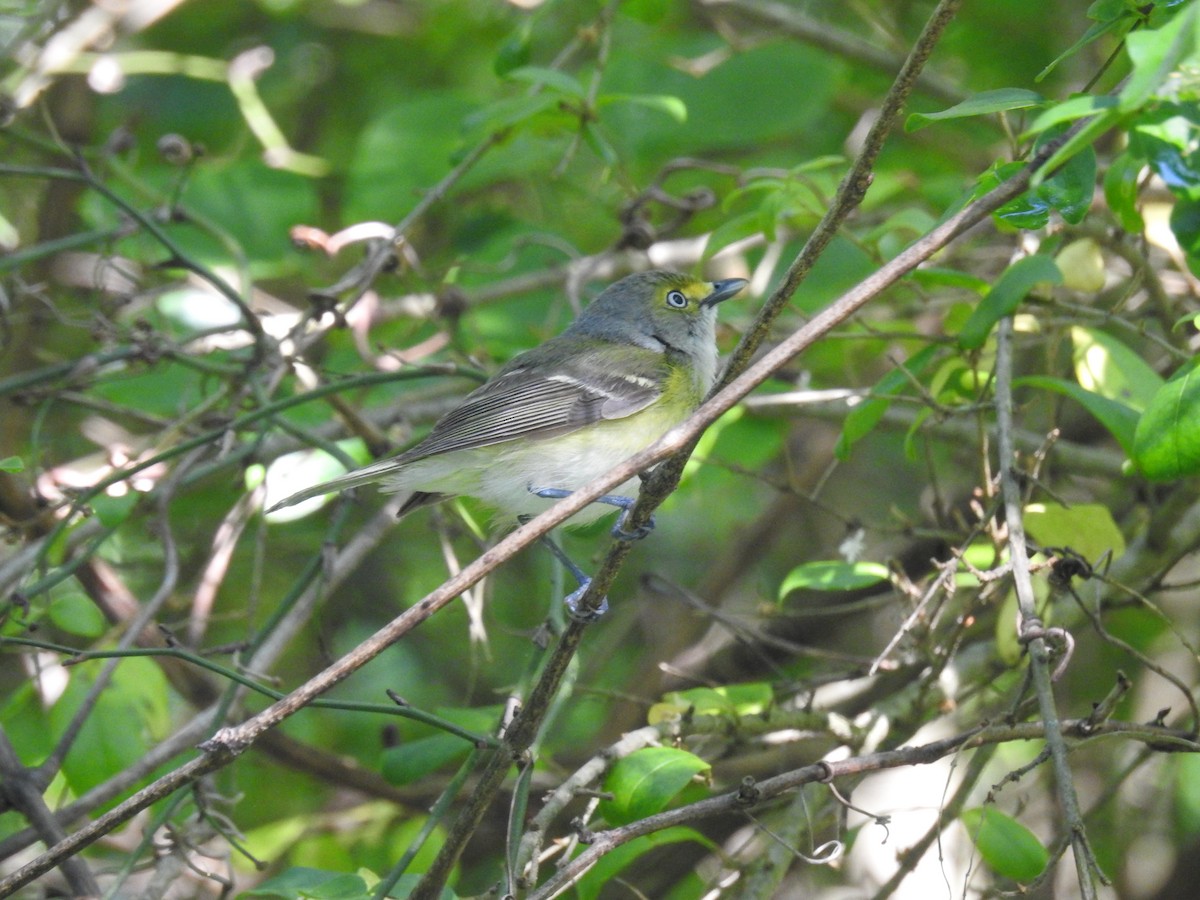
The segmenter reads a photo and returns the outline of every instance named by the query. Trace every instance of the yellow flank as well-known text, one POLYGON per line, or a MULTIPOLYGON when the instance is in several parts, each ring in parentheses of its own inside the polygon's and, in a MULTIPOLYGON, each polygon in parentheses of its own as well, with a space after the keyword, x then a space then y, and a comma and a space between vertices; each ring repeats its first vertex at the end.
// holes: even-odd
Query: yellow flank
MULTIPOLYGON (((416 489, 473 496, 503 511, 499 525, 519 515, 536 515, 553 503, 530 492, 540 487, 576 490, 646 447, 686 418, 702 397, 687 367, 673 366, 664 394, 676 401, 672 403, 655 402, 642 411, 623 418, 598 421, 572 433, 539 439, 525 438, 472 451, 456 451, 454 455, 459 464, 447 473, 444 457, 435 456, 409 464, 386 486, 390 490, 416 489)), ((614 511, 612 507, 594 503, 572 517, 570 524, 585 524, 614 511)), ((611 493, 634 496, 640 483, 636 477, 613 489, 611 493)))

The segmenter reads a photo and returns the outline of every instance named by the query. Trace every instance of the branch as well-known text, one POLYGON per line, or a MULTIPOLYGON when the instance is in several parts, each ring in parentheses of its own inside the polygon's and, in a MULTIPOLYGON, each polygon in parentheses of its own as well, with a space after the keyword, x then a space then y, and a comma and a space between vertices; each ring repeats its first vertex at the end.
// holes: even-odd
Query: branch
POLYGON ((1046 631, 1037 614, 1023 524, 1023 503, 1016 471, 1016 456, 1013 439, 1013 323, 1010 315, 1000 321, 997 334, 996 380, 995 384, 1000 486, 1004 506, 1013 579, 1019 607, 1018 631, 1020 639, 1028 642, 1031 675, 1045 729, 1045 740, 1051 756, 1059 798, 1072 846, 1081 893, 1084 900, 1094 900, 1096 893, 1094 873, 1102 877, 1088 843, 1067 758, 1067 750, 1058 718, 1053 691, 1046 631))
MULTIPOLYGON (((604 855, 637 837, 661 830, 747 809, 808 784, 830 782, 835 778, 901 767, 929 764, 961 751, 998 743, 1045 739, 1049 730, 1041 723, 1021 723, 1009 725, 981 726, 963 733, 924 745, 880 752, 838 761, 823 761, 757 782, 747 781, 734 791, 651 816, 626 825, 595 833, 588 849, 568 862, 549 880, 528 896, 528 900, 550 900, 571 886, 604 855)), ((1184 731, 1156 726, 1110 721, 1098 725, 1090 719, 1076 719, 1058 722, 1061 732, 1081 739, 1106 735, 1119 735, 1157 746, 1164 739, 1166 745, 1184 752, 1200 750, 1200 746, 1184 731)))

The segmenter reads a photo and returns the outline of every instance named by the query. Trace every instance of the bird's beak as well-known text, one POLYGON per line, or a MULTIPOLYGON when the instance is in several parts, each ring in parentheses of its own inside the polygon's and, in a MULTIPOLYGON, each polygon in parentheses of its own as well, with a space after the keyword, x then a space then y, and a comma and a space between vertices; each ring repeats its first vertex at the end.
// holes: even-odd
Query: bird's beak
POLYGON ((711 283, 712 291, 700 304, 704 307, 711 307, 738 294, 748 283, 747 279, 735 278, 711 283))

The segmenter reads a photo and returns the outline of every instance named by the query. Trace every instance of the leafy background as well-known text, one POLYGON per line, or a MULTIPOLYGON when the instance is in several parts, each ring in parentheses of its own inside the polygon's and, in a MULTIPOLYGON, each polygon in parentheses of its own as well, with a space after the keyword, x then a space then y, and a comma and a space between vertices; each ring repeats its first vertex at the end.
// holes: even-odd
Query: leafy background
MULTIPOLYGON (((346 653, 493 543, 487 511, 467 500, 397 521, 375 491, 264 517, 272 498, 404 445, 489 370, 560 329, 607 281, 650 264, 752 280, 747 296, 722 306, 721 348, 731 352, 820 220, 934 4, 651 0, 525 3, 260 0, 252 3, 0 3, 5 119, 0 177, 0 480, 2 636, 0 851, 7 876, 153 780, 180 768, 223 723, 238 723, 346 653), (399 223, 404 238, 383 272, 379 244, 399 223)), ((1026 888, 1038 896, 1190 897, 1200 824, 1195 757, 1194 751, 1200 441, 1195 365, 1200 244, 1196 3, 966 2, 951 23, 875 164, 870 189, 764 336, 768 348, 955 211, 1019 171, 1041 146, 1054 153, 1032 188, 841 324, 705 433, 682 482, 609 590, 612 612, 588 630, 526 765, 488 807, 449 884, 457 897, 501 887, 529 897, 598 831, 648 821, 651 833, 607 852, 574 889, 580 896, 941 896, 1026 888), (1070 770, 1097 867, 1076 873, 1063 790, 1045 758, 1029 681, 997 474, 1018 468, 1040 617, 1074 648, 1055 687, 1058 714, 1097 732, 1071 731, 1070 770), (989 742, 818 783, 669 828, 656 815, 824 760, 845 761, 961 735, 983 722, 1010 728, 989 742), (998 458, 995 404, 1000 369, 1015 377, 1017 460, 998 458), (561 812, 547 797, 584 772, 561 812)), ((564 622, 562 573, 530 549, 194 787, 173 792, 22 890, 134 896, 404 897, 443 843, 483 756, 462 734, 494 737, 508 699, 525 700, 564 622)), ((609 544, 606 522, 563 536, 571 554, 595 569, 609 544)))

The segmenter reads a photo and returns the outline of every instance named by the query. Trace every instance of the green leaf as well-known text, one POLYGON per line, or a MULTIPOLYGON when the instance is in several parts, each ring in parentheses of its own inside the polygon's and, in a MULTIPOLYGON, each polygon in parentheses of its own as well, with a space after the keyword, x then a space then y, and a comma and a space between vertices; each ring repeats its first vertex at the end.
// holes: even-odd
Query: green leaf
POLYGON ((852 446, 872 431, 883 417, 894 398, 912 385, 912 380, 921 375, 938 354, 940 348, 935 344, 931 344, 912 356, 899 367, 890 372, 879 381, 871 392, 872 396, 854 407, 846 417, 835 451, 839 459, 847 459, 852 446))
POLYGON ((1125 404, 1089 391, 1074 382, 1047 376, 1029 376, 1015 380, 1018 385, 1040 388, 1068 396, 1077 401, 1103 425, 1119 443, 1125 453, 1132 458, 1134 454, 1135 431, 1139 426, 1138 412, 1125 404))
POLYGON ((796 567, 782 580, 777 597, 781 602, 791 591, 798 590, 844 591, 861 589, 889 580, 889 570, 883 564, 872 562, 815 561, 796 567))
POLYGON ((358 875, 306 867, 292 867, 242 893, 241 897, 274 898, 281 900, 358 900, 368 898, 371 894, 365 881, 358 875))
POLYGON ((471 744, 457 735, 442 733, 427 737, 405 741, 398 745, 384 750, 381 762, 381 774, 391 783, 401 785, 414 783, 452 762, 461 761, 471 750, 471 744))
POLYGON ((619 873, 653 849, 685 842, 694 842, 715 852, 718 848, 715 843, 694 829, 677 826, 638 837, 608 852, 579 880, 574 889, 579 900, 597 900, 604 888, 615 883, 619 873))
MULTIPOLYGON (((168 686, 160 668, 149 658, 129 658, 121 661, 108 688, 101 692, 81 731, 73 752, 68 755, 63 765, 63 772, 72 790, 78 795, 115 775, 141 758, 153 744, 155 736, 164 734, 169 724, 168 686)), ((49 720, 52 728, 59 733, 77 712, 91 685, 91 675, 99 669, 99 663, 91 663, 85 675, 83 667, 74 667, 68 689, 50 711, 49 720)))
POLYGON ((1076 377, 1081 387, 1108 399, 1117 401, 1139 412, 1144 411, 1164 384, 1164 380, 1137 353, 1111 334, 1097 329, 1075 326, 1070 331, 1073 347, 1073 357, 1076 377))
POLYGON ((761 233, 763 229, 763 219, 758 210, 727 218, 708 235, 702 259, 706 261, 722 249, 742 239, 761 233))
MULTIPOLYGON (((451 762, 461 760, 471 749, 471 743, 460 736, 446 731, 440 731, 430 736, 405 740, 401 743, 384 751, 382 756, 381 771, 385 778, 396 784, 410 784, 451 762)), ((437 716, 456 726, 478 733, 486 733, 494 729, 504 711, 500 706, 438 708, 437 716)))
POLYGON ((1132 32, 1126 36, 1126 47, 1133 69, 1120 94, 1120 109, 1127 112, 1135 111, 1157 96, 1171 76, 1185 66, 1194 66, 1197 56, 1197 18, 1200 7, 1191 3, 1160 28, 1132 32))
POLYGON ((8 456, 10 457, 0 458, 0 472, 5 472, 14 473, 23 471, 25 467, 22 458, 18 456, 8 456))
POLYGON ((1197 263, 1200 259, 1200 202, 1192 199, 1180 199, 1175 202, 1169 221, 1171 229, 1181 248, 1187 256, 1193 273, 1197 272, 1197 263))
POLYGON ((488 132, 499 131, 522 124, 541 114, 558 107, 561 98, 551 93, 541 93, 536 95, 506 98, 489 104, 466 118, 463 125, 468 129, 481 129, 488 132))
POLYGON ((600 812, 609 823, 624 824, 661 812, 690 784, 695 776, 710 769, 709 764, 692 753, 672 747, 650 747, 635 752, 617 761, 605 778, 604 790, 613 795, 612 800, 605 800, 600 805, 600 812))
POLYGON ((1145 227, 1144 221, 1137 207, 1139 192, 1139 176, 1145 165, 1145 161, 1127 152, 1122 154, 1110 164, 1103 178, 1103 188, 1107 204, 1124 230, 1133 234, 1141 234, 1145 227))
MULTIPOLYGON (((1110 130, 1122 121, 1122 115, 1116 110, 1106 110, 1084 124, 1060 147, 1056 150, 1046 162, 1033 176, 1031 180, 1032 187, 1030 193, 1037 193, 1044 181, 1057 176, 1063 166, 1086 150, 1092 154, 1091 167, 1095 171, 1094 151, 1090 147, 1110 130)), ((1056 133, 1052 131, 1044 135, 1044 139, 1049 139, 1056 133)))
POLYGON ((1097 165, 1095 151, 1091 146, 1083 148, 1050 177, 1041 182, 1035 190, 1070 224, 1077 225, 1083 220, 1091 207, 1095 191, 1097 165))
POLYGON ((522 19, 519 25, 500 47, 493 61, 493 70, 498 77, 506 77, 515 70, 526 65, 531 57, 531 47, 530 40, 532 32, 533 18, 527 17, 522 19))
POLYGON ((670 95, 646 94, 617 94, 604 94, 596 100, 599 106, 615 104, 629 104, 636 105, 664 113, 679 124, 684 124, 687 120, 687 105, 678 97, 670 95))
POLYGON ((960 818, 984 861, 998 875, 1020 882, 1030 882, 1043 872, 1049 860, 1049 853, 1032 832, 1015 820, 990 805, 964 811, 960 818))
POLYGON ((48 608, 48 617, 53 624, 64 632, 86 638, 97 638, 107 630, 108 622, 94 602, 81 592, 69 592, 55 598, 48 608))
POLYGON ((100 521, 106 528, 114 528, 126 520, 131 512, 140 500, 141 494, 131 491, 119 496, 111 496, 107 494, 100 494, 90 500, 89 505, 100 521))
POLYGON ((652 25, 660 24, 673 5, 673 0, 625 0, 617 7, 620 13, 636 20, 652 25))
POLYGON ((996 324, 1004 317, 1013 314, 1022 300, 1036 284, 1048 282, 1056 284, 1062 282, 1062 275, 1052 259, 1041 253, 1018 260, 1003 273, 987 295, 979 303, 958 335, 958 343, 963 349, 974 350, 982 347, 996 324))
POLYGON ((774 694, 770 684, 763 682, 748 683, 694 688, 665 694, 661 702, 652 706, 647 719, 652 724, 688 713, 696 715, 738 716, 761 715, 774 703, 774 694))
POLYGON ((1024 522, 1026 530, 1042 547, 1069 547, 1091 562, 1097 562, 1108 552, 1114 560, 1121 557, 1126 551, 1125 540, 1108 507, 1102 504, 1079 504, 1067 507, 1057 503, 1033 503, 1024 509, 1024 522))
POLYGON ((1022 109, 1039 106, 1044 102, 1044 98, 1036 92, 1017 88, 1006 88, 980 92, 953 106, 939 112, 927 113, 915 113, 909 116, 905 124, 905 130, 911 132, 941 120, 985 115, 1017 109, 1022 109))
POLYGON ((1113 108, 1118 104, 1116 98, 1109 96, 1079 95, 1053 105, 1041 112, 1025 132, 1023 137, 1032 137, 1060 124, 1106 111, 1113 108))
POLYGON ((593 122, 584 122, 581 132, 582 136, 587 145, 606 166, 614 167, 619 163, 619 154, 608 139, 604 135, 601 130, 593 122))
POLYGON ((543 85, 557 92, 582 100, 586 98, 586 89, 579 81, 572 76, 560 70, 534 66, 520 66, 506 73, 507 79, 537 85, 543 85))
POLYGON ((1089 27, 1082 37, 1047 65, 1035 78, 1035 82, 1040 82, 1047 76, 1063 61, 1074 55, 1081 49, 1124 23, 1132 23, 1135 17, 1124 0, 1098 0, 1089 9, 1087 15, 1097 23, 1089 27))
POLYGON ((1159 390, 1137 423, 1132 458, 1142 474, 1150 480, 1172 480, 1200 473, 1200 357, 1196 357, 1182 368, 1159 390))

